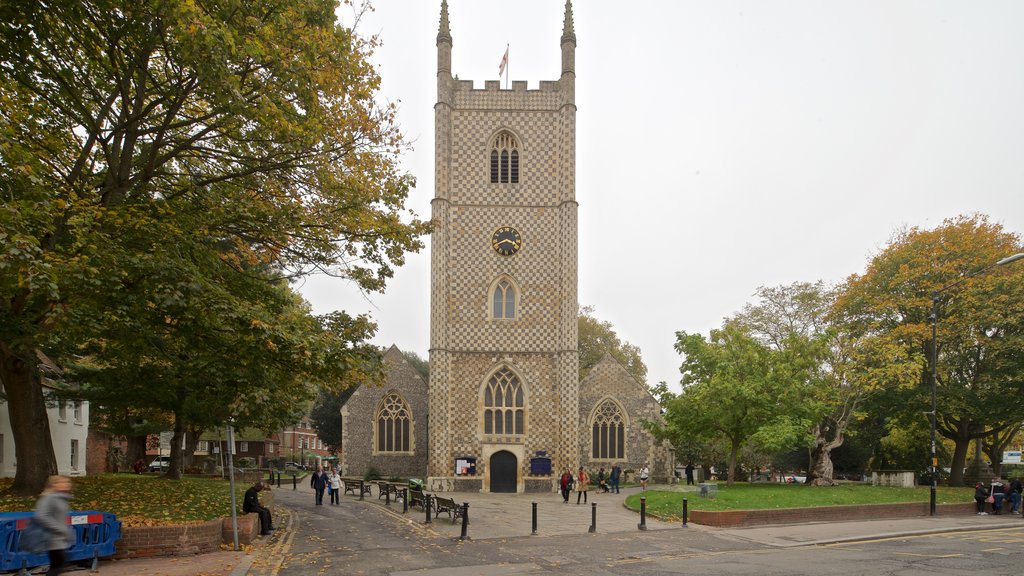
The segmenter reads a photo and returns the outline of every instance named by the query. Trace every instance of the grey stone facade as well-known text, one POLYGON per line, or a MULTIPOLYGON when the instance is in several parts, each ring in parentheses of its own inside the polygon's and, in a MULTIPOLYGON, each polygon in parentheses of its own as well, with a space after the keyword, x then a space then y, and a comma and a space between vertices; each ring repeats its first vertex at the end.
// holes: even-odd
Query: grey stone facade
POLYGON ((339 458, 343 475, 363 477, 372 466, 385 478, 394 477, 425 477, 428 453, 428 417, 427 384, 396 346, 392 346, 383 356, 386 378, 383 386, 371 386, 361 385, 352 395, 342 408, 342 452, 339 458), (382 408, 382 400, 392 394, 397 394, 408 410, 410 428, 409 451, 383 451, 378 449, 378 421, 382 408))

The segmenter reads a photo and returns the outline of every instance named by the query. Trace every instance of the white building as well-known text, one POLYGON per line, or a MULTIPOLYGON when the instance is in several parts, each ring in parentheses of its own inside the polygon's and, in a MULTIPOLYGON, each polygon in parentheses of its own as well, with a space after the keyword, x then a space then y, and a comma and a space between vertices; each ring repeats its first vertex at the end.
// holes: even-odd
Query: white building
MULTIPOLYGON (((86 472, 86 453, 89 417, 88 402, 59 402, 47 408, 51 436, 59 474, 70 476, 84 476, 86 472)), ((0 477, 15 477, 17 461, 16 462, 14 441, 7 403, 0 400, 0 477)), ((60 370, 47 358, 40 354, 43 370, 60 370)), ((48 395, 55 387, 44 377, 44 394, 48 395)))

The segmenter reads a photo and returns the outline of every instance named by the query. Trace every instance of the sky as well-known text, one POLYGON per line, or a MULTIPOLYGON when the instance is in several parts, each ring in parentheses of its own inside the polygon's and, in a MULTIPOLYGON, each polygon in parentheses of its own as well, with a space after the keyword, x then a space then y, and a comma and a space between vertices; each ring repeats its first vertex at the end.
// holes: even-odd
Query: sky
MULTIPOLYGON (((594 316, 613 325, 620 338, 640 347, 651 385, 665 381, 678 392, 681 358, 673 349, 677 331, 706 334, 751 301, 758 287, 817 281, 836 283, 861 272, 900 228, 932 228, 959 214, 983 213, 1015 234, 1024 230, 1024 1, 801 1, 577 0, 573 5, 577 50, 577 200, 579 204, 579 304, 595 307, 594 316)), ((441 0, 376 0, 356 29, 383 41, 373 58, 382 78, 380 98, 399 105, 398 123, 413 148, 402 156, 402 167, 419 180, 407 204, 418 216, 429 219, 434 177, 434 105, 436 101, 436 38, 441 0)), ((559 77, 564 0, 449 0, 453 74, 464 80, 497 80, 500 60, 508 46, 510 80, 527 80, 529 88, 559 77)), ((395 345, 427 358, 429 346, 429 240, 425 249, 408 257, 383 294, 362 294, 350 283, 322 276, 307 279, 298 289, 319 314, 337 310, 370 314, 378 324, 377 345, 395 345)), ((338 12, 341 23, 352 24, 352 10, 342 5, 338 12)))

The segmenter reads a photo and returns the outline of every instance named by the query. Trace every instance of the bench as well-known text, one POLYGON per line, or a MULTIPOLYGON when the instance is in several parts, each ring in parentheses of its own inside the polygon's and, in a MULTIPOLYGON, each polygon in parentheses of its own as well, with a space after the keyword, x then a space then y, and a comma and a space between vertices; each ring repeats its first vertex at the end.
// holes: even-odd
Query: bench
POLYGON ((462 505, 456 503, 452 498, 445 498, 435 495, 432 498, 434 503, 435 517, 439 516, 441 512, 447 513, 451 518, 453 524, 456 519, 463 517, 464 509, 462 505))
POLYGON ((405 487, 404 484, 385 481, 376 481, 379 492, 378 499, 384 498, 386 495, 391 494, 390 500, 398 502, 398 497, 402 495, 402 491, 405 487))
POLYGON ((371 484, 356 478, 341 478, 344 485, 344 493, 348 493, 350 492, 354 495, 372 495, 371 490, 371 484), (361 494, 357 494, 357 491, 361 489, 361 494))

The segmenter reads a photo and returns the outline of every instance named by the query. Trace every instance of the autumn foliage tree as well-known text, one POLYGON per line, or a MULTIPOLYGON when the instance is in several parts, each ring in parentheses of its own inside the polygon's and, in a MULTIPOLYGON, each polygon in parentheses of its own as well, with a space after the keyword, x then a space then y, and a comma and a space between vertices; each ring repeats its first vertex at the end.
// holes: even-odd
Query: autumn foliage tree
MULTIPOLYGON (((269 283, 315 271, 329 272, 369 290, 381 290, 406 251, 419 250, 426 226, 402 208, 413 179, 398 172, 397 155, 405 145, 395 123, 395 108, 376 103, 379 78, 368 58, 376 42, 336 23, 334 0, 192 1, 58 0, 49 3, 7 2, 0 5, 0 277, 0 376, 6 392, 18 463, 13 491, 34 494, 55 468, 35 350, 72 351, 91 336, 108 338, 126 323, 120 315, 137 307, 172 308, 190 298, 183 316, 168 315, 167 323, 187 327, 204 293, 225 277, 250 274, 269 283), (104 295, 129 294, 134 300, 124 307, 104 295), (57 334, 81 334, 79 342, 58 341, 57 334), (154 278, 143 275, 154 270, 169 271, 154 278)), ((263 326, 258 304, 251 303, 223 329, 240 329, 251 342, 274 326, 263 326)), ((168 353, 203 354, 201 337, 181 329, 168 353)), ((235 291, 222 303, 262 297, 259 290, 235 291)))
POLYGON ((970 441, 993 438, 1024 421, 1024 274, 1024 265, 992 266, 999 260, 1022 251, 1021 238, 981 215, 951 218, 934 229, 911 228, 898 232, 889 245, 872 259, 865 273, 849 277, 838 304, 851 331, 884 343, 891 355, 873 355, 875 365, 903 365, 908 368, 900 386, 907 391, 900 406, 891 406, 924 418, 931 412, 932 293, 938 293, 937 338, 937 432, 954 443, 950 484, 961 484, 970 441))

